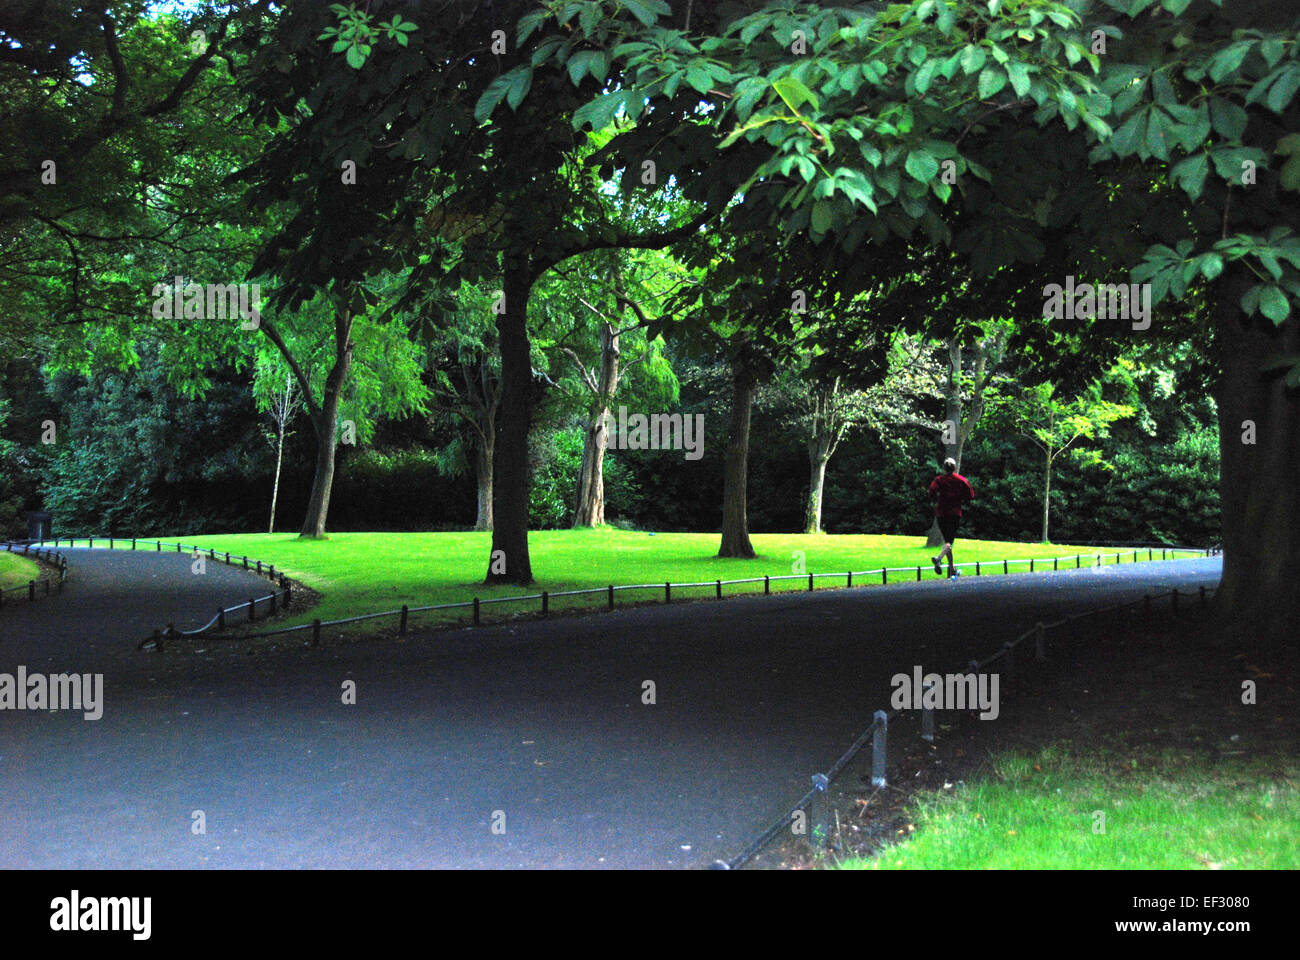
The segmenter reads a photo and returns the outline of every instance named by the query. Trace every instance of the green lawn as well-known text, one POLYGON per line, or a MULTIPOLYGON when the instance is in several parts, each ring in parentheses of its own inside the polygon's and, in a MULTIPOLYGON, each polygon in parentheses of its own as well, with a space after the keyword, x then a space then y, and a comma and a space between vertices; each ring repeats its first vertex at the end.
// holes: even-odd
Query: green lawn
POLYGON ((842 866, 851 869, 1290 869, 1300 868, 1300 846, 1295 833, 1300 817, 1300 760, 1290 757, 1197 759, 1169 749, 1138 763, 1129 752, 1109 751, 1083 761, 1050 746, 1035 756, 1007 755, 996 762, 994 779, 921 796, 914 805, 916 831, 911 839, 871 859, 850 861, 842 866), (1103 821, 1095 812, 1104 812, 1104 833, 1093 831, 1103 821))
MULTIPOLYGON (((935 579, 923 537, 868 535, 756 535, 751 538, 759 557, 751 560, 717 559, 718 535, 632 532, 610 529, 543 531, 530 533, 530 554, 536 584, 528 588, 483 586, 491 541, 489 533, 338 533, 323 541, 299 540, 296 534, 247 534, 180 538, 185 542, 264 560, 325 596, 310 615, 284 621, 284 625, 309 621, 312 616, 327 620, 400 607, 466 601, 471 599, 629 584, 710 581, 710 586, 673 590, 673 599, 713 595, 712 580, 794 574, 795 551, 803 551, 806 572, 821 573, 873 570, 883 566, 912 568, 907 572, 890 573, 890 580, 916 580, 915 566, 922 564, 922 578, 935 579)), ((958 561, 1000 561, 996 568, 984 567, 983 574, 1002 573, 1002 559, 1012 559, 1011 572, 1028 570, 1028 560, 1089 551, 1057 545, 959 540, 958 561)), ((552 598, 552 610, 603 606, 607 597, 552 598)), ((535 601, 484 606, 484 619, 540 607, 535 601)), ((467 610, 413 615, 412 623, 465 621, 467 610)), ((663 599, 663 590, 618 592, 618 603, 663 599)), ((772 590, 807 590, 807 578, 772 583, 772 590)), ((724 587, 724 595, 764 590, 761 583, 724 587)), ((817 589, 846 585, 844 579, 817 579, 817 589)), ((1113 552, 1103 562, 1116 563, 1113 552)))
POLYGON ((5 551, 0 553, 0 589, 7 589, 27 584, 31 580, 40 578, 40 567, 30 559, 5 551))

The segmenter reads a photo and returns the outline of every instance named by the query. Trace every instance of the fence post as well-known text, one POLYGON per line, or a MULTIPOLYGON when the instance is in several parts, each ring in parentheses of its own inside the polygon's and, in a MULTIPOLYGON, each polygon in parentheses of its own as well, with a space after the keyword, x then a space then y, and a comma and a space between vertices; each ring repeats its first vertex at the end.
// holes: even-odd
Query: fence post
POLYGON ((132 538, 131 542, 132 546, 131 547, 132 551, 137 551, 137 543, 136 538, 132 538))
POLYGON ((547 616, 549 611, 549 596, 548 591, 543 590, 541 594, 542 610, 542 616, 547 616))
POLYGON ((472 621, 474 626, 479 626, 481 622, 480 607, 480 599, 477 597, 473 597, 473 617, 472 621))
POLYGON ((320 619, 318 618, 313 620, 312 627, 312 646, 318 646, 320 641, 321 623, 320 619))
POLYGON ((670 603, 671 599, 671 586, 670 582, 665 582, 665 603, 670 603))
POLYGON ((399 635, 405 635, 407 631, 408 611, 409 609, 407 604, 402 604, 399 626, 399 635))
POLYGON ((155 541, 156 545, 156 552, 161 552, 161 541, 155 541))
POLYGON ((262 575, 263 571, 262 567, 262 563, 259 559, 256 562, 256 571, 258 575, 262 575))
POLYGON ((1153 558, 1153 552, 1151 548, 1148 548, 1148 559, 1150 562, 1153 558))
POLYGON ((882 585, 887 584, 887 568, 882 568, 881 572, 882 574, 882 585))
POLYGON ((1162 547, 1162 561, 1166 559, 1166 548, 1162 547))
POLYGON ((721 579, 715 581, 716 595, 717 600, 722 598, 722 588, 721 579))
POLYGON ((1045 651, 1045 629, 1044 625, 1041 621, 1036 624, 1035 640, 1036 646, 1036 660, 1043 661, 1047 659, 1045 651))
POLYGON ((1004 574, 1010 573, 1008 567, 1008 562, 1005 558, 1003 562, 1004 570, 1004 574))
POLYGON ((917 582, 920 582, 922 578, 922 568, 918 565, 916 569, 917 575, 917 582))
POLYGON ((876 787, 886 787, 886 768, 887 728, 888 718, 886 713, 882 710, 877 710, 874 715, 873 747, 872 756, 872 785, 876 787))
POLYGON ((615 601, 614 592, 614 587, 612 584, 608 586, 608 608, 612 611, 614 608, 615 601))
POLYGON ((93 545, 94 539, 95 538, 91 537, 89 538, 88 539, 88 549, 93 549, 93 545))
POLYGON ((1030 562, 1030 571, 1031 573, 1035 571, 1034 564, 1034 558, 1031 557, 1030 562))
POLYGON ((847 576, 847 587, 852 587, 852 571, 848 571, 847 576))
POLYGON ((977 559, 976 564, 976 575, 979 576, 981 572, 981 563, 977 559))
POLYGON ((249 613, 249 622, 255 622, 255 600, 251 597, 248 603, 249 613))
POLYGON ((1058 562, 1058 558, 1053 557, 1053 571, 1055 572, 1059 570, 1058 562))
POLYGON ((231 563, 231 557, 229 552, 225 552, 225 562, 228 567, 231 563))
POLYGON ((109 549, 111 550, 115 548, 115 541, 113 537, 109 537, 109 549))
POLYGON ((808 574, 809 580, 809 592, 813 591, 814 587, 814 578, 812 573, 808 574))
POLYGON ((291 600, 291 588, 289 584, 285 582, 284 587, 284 595, 283 602, 286 607, 288 606, 291 600))
POLYGON ((248 570, 248 559, 245 555, 242 559, 243 563, 243 569, 248 570))
POLYGON ((277 593, 272 593, 269 597, 269 614, 273 616, 276 612, 277 600, 277 593))
POLYGON ((770 578, 767 574, 764 577, 764 589, 765 595, 770 595, 770 578))

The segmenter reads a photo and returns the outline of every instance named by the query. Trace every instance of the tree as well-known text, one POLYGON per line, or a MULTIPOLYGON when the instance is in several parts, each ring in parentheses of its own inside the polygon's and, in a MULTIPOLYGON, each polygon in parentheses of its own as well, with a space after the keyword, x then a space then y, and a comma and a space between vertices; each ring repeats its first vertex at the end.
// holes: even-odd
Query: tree
POLYGON ((269 416, 274 426, 274 431, 264 431, 264 436, 276 452, 275 466, 268 529, 268 533, 274 533, 276 512, 283 458, 284 441, 291 432, 287 428, 293 418, 303 410, 302 394, 291 372, 281 369, 278 364, 268 370, 265 364, 259 364, 254 381, 254 391, 260 410, 269 416))
POLYGON ((1091 465, 1108 466, 1097 448, 1075 448, 1076 442, 1106 438, 1111 423, 1136 414, 1133 406, 1112 403, 1095 394, 1080 396, 1064 401, 1056 397, 1056 389, 1050 382, 1024 388, 1020 397, 1013 403, 1014 419, 1017 431, 1031 441, 1043 456, 1042 513, 1041 541, 1048 543, 1052 471, 1056 461, 1071 449, 1079 460, 1091 465))

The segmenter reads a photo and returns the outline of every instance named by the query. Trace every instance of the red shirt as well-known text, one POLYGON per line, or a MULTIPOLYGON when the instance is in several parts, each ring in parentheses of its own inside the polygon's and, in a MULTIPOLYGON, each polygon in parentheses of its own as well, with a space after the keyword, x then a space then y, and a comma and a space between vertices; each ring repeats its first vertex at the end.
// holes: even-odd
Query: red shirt
POLYGON ((973 490, 965 477, 955 472, 951 474, 940 474, 930 483, 929 492, 938 497, 935 512, 936 517, 962 516, 962 504, 973 500, 973 490))

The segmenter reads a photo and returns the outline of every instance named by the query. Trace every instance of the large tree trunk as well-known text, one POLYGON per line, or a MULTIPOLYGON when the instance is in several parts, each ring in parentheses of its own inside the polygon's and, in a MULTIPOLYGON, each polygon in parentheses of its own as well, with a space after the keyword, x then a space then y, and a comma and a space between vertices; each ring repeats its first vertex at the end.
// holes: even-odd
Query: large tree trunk
POLYGON ((810 449, 810 488, 805 519, 805 533, 814 534, 821 532, 821 523, 825 475, 829 457, 821 455, 810 449))
POLYGON ((749 539, 747 524, 747 461, 751 412, 756 385, 752 376, 742 365, 738 365, 733 374, 734 392, 724 464, 723 519, 721 543, 718 557, 752 558, 756 555, 749 539))
POLYGON ((589 410, 585 436, 582 470, 579 480, 573 523, 574 527, 593 527, 605 523, 605 503, 603 481, 603 462, 608 446, 608 418, 619 380, 620 338, 616 329, 607 319, 600 323, 601 347, 600 371, 595 384, 595 398, 589 410))
POLYGON ((1245 318, 1239 307, 1240 294, 1254 281, 1242 268, 1230 265, 1222 279, 1217 310, 1217 338, 1223 366, 1217 392, 1221 451, 1220 483, 1223 530, 1223 572, 1215 603, 1230 637, 1235 643, 1259 645, 1294 643, 1300 616, 1300 592, 1294 583, 1300 560, 1300 497, 1295 493, 1293 477, 1300 459, 1300 390, 1287 388, 1280 373, 1262 369, 1283 354, 1300 354, 1300 320, 1294 311, 1279 328, 1263 317, 1245 318), (1254 443, 1243 443, 1246 420, 1254 424, 1254 443))
POLYGON ((605 503, 603 483, 603 464, 608 442, 608 407, 602 407, 588 422, 585 436, 583 459, 572 527, 595 527, 605 523, 605 503))
POLYGON ((526 311, 531 279, 526 259, 513 258, 506 263, 504 285, 505 309, 495 318, 500 340, 502 388, 494 466, 492 550, 485 582, 527 585, 533 581, 528 547, 529 491, 528 462, 528 439, 531 417, 532 373, 526 311))
POLYGON ((351 314, 342 308, 336 321, 335 338, 336 361, 327 378, 320 408, 312 413, 311 419, 317 438, 317 456, 312 488, 300 536, 304 538, 320 539, 326 536, 326 523, 335 469, 335 452, 337 443, 338 415, 343 389, 350 367, 353 346, 350 335, 352 325, 351 314))

